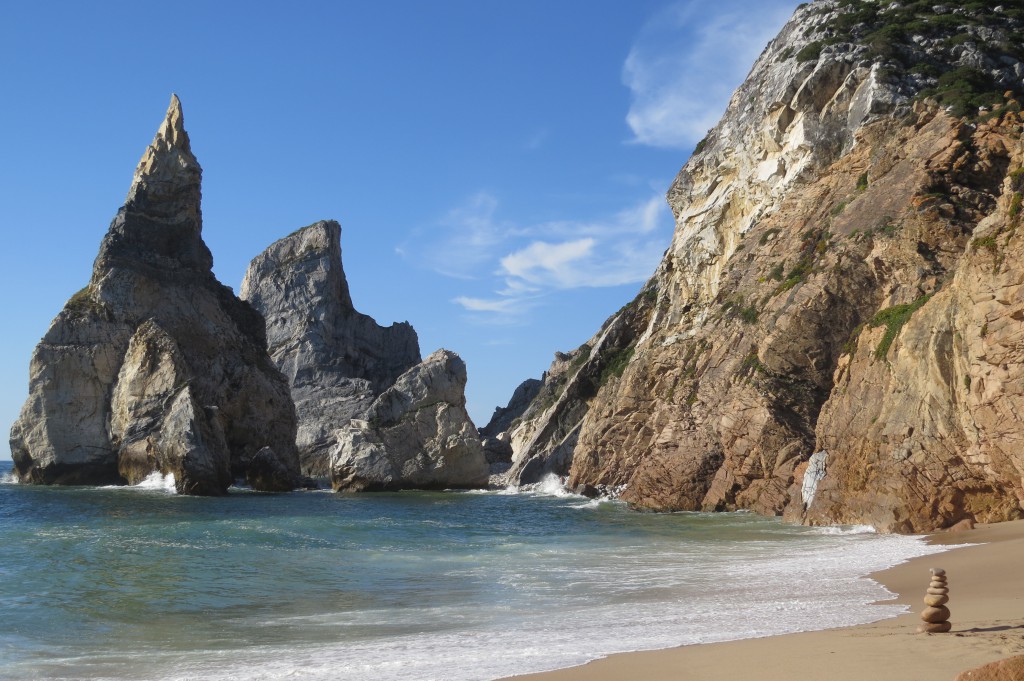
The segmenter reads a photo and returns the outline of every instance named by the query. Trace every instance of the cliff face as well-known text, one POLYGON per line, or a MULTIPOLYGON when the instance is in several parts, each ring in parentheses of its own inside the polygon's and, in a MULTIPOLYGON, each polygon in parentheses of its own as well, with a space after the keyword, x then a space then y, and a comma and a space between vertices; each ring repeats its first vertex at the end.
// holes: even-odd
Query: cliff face
POLYGON ((1020 108, 1015 96, 1024 72, 1015 38, 1024 26, 1021 10, 1005 5, 959 7, 829 0, 804 5, 760 57, 721 120, 683 168, 667 194, 678 223, 672 244, 645 292, 624 312, 643 322, 623 370, 576 404, 584 413, 573 452, 569 485, 626 486, 621 497, 639 507, 661 510, 753 510, 811 523, 867 523, 888 531, 931 530, 970 516, 985 522, 1022 516, 1024 459, 1016 445, 1024 431, 1019 419, 1022 321, 1017 231, 1024 182, 1020 108))
POLYGON ((17 475, 22 481, 46 484, 97 484, 137 482, 152 472, 173 473, 180 493, 224 494, 235 476, 247 474, 256 454, 273 475, 262 474, 251 481, 258 489, 292 488, 298 481, 298 462, 294 445, 295 417, 286 382, 268 361, 262 318, 212 275, 212 258, 201 237, 201 169, 191 150, 178 98, 174 97, 159 131, 140 162, 125 204, 118 212, 102 242, 89 285, 70 299, 33 353, 28 399, 11 432, 11 449, 17 475))
POLYGON ((271 359, 288 379, 298 415, 297 445, 304 475, 328 476, 330 450, 338 443, 334 432, 353 418, 362 418, 375 398, 395 383, 399 376, 421 361, 418 340, 414 327, 405 322, 382 327, 370 317, 354 310, 341 260, 340 225, 333 221, 320 221, 272 244, 252 261, 243 280, 240 295, 265 317, 271 359))

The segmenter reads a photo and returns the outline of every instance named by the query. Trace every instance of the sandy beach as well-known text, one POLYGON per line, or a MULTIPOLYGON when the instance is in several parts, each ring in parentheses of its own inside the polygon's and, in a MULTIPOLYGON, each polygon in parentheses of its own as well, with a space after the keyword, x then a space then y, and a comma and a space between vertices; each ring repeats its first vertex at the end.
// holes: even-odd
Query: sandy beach
POLYGON ((761 681, 855 681, 952 681, 958 673, 1002 658, 1024 654, 1024 520, 992 525, 979 525, 975 530, 931 535, 928 541, 951 546, 949 551, 916 559, 870 576, 898 595, 897 601, 913 610, 897 618, 860 626, 714 644, 696 645, 665 650, 614 655, 575 668, 513 677, 518 681, 731 681, 742 679, 761 681), (916 634, 930 567, 944 567, 949 579, 952 631, 947 634, 916 634))

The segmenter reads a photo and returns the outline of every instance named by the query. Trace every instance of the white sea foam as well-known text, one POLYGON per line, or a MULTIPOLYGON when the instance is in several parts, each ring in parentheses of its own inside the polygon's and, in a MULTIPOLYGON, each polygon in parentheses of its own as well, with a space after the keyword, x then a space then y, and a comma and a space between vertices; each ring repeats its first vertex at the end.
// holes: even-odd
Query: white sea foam
MULTIPOLYGON (((391 625, 409 626, 410 632, 377 640, 359 639, 304 648, 301 652, 272 644, 245 653, 245 668, 209 656, 187 670, 179 667, 174 678, 232 679, 240 676, 267 681, 298 678, 314 680, 353 680, 370 678, 393 681, 433 679, 476 681, 576 665, 610 653, 732 640, 859 624, 895 616, 905 611, 903 605, 875 603, 892 599, 892 594, 863 575, 939 549, 912 537, 844 532, 829 533, 798 545, 764 543, 764 550, 751 554, 750 548, 724 543, 720 551, 708 551, 697 561, 684 551, 646 553, 631 546, 607 550, 622 553, 612 561, 566 565, 561 559, 549 564, 546 552, 528 556, 523 569, 493 575, 514 590, 544 590, 552 574, 574 571, 557 603, 539 603, 527 610, 497 616, 438 605, 407 609, 397 621, 392 613, 371 610, 327 616, 294 624, 336 631, 378 626, 383 618, 391 625)), ((494 570, 486 565, 466 570, 494 570)))
POLYGON ((145 490, 149 490, 166 492, 172 494, 176 494, 175 479, 173 473, 162 474, 158 471, 153 471, 150 475, 132 487, 136 489, 145 490))
MULTIPOLYGON (((129 648, 98 646, 83 658, 48 654, 44 671, 27 657, 22 678, 60 678, 69 669, 91 669, 90 677, 163 681, 195 678, 284 680, 477 681, 576 665, 607 654, 853 625, 891 617, 905 611, 881 585, 862 576, 940 549, 913 537, 873 534, 862 527, 799 528, 745 514, 639 515, 617 510, 618 502, 577 497, 551 479, 512 498, 451 497, 443 506, 463 511, 486 509, 506 523, 538 522, 521 533, 485 534, 480 530, 504 526, 471 523, 463 513, 431 513, 416 499, 414 517, 404 523, 395 499, 386 497, 378 507, 365 500, 351 510, 372 509, 360 522, 339 515, 219 515, 201 523, 184 516, 169 524, 116 524, 91 528, 58 525, 35 534, 88 547, 107 545, 132 557, 130 576, 138 574, 136 562, 148 552, 176 557, 218 578, 214 603, 245 601, 231 590, 258 588, 262 567, 246 573, 246 581, 236 581, 239 558, 220 561, 225 555, 266 556, 268 572, 289 568, 283 552, 297 550, 303 579, 331 584, 327 591, 311 590, 312 601, 269 592, 266 607, 230 607, 219 614, 215 629, 194 620, 195 634, 179 624, 191 621, 178 611, 165 626, 132 631, 139 640, 129 648), (603 506, 606 514, 580 515, 563 511, 603 506), (336 536, 354 530, 350 545, 336 536), (351 564, 353 569, 334 571, 334 564, 351 564), (579 538, 598 524, 605 530, 579 538), (59 528, 61 537, 45 536, 59 528)), ((163 477, 148 480, 149 489, 167 490, 172 484, 163 477)), ((203 580, 197 598, 207 597, 203 580)), ((323 501, 320 495, 295 499, 323 501)))
POLYGON ((572 493, 564 486, 562 478, 554 473, 550 473, 544 477, 541 481, 532 486, 531 492, 539 496, 545 496, 562 497, 579 496, 572 493))
POLYGON ((869 525, 854 525, 850 526, 830 526, 816 527, 811 530, 814 533, 826 535, 846 535, 869 534, 876 534, 877 532, 875 528, 869 525))

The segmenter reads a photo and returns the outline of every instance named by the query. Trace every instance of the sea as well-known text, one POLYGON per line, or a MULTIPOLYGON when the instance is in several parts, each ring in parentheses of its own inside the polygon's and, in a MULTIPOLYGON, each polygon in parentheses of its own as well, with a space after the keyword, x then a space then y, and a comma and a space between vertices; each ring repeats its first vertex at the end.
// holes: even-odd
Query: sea
POLYGON ((58 488, 15 484, 7 461, 0 466, 0 679, 269 680, 480 681, 580 664, 607 654, 838 627, 890 618, 904 611, 868 573, 938 550, 915 537, 876 534, 863 527, 807 528, 748 513, 639 513, 618 502, 572 496, 553 478, 532 489, 479 492, 414 492, 344 495, 321 491, 269 494, 234 488, 222 498, 183 497, 173 493, 173 480, 156 475, 136 487, 58 488))

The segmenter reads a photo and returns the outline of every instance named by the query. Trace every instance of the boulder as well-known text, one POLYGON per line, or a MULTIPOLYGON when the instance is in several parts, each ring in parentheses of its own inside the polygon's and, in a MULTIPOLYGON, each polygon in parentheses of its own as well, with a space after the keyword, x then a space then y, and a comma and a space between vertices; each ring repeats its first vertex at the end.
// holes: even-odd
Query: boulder
POLYGON ((340 491, 373 491, 407 489, 479 488, 488 485, 489 466, 475 428, 465 409, 464 391, 467 377, 465 364, 456 354, 446 350, 438 350, 419 364, 400 376, 395 384, 378 396, 367 411, 365 419, 353 419, 334 433, 337 443, 331 453, 330 464, 332 487, 340 491))
POLYGON ((251 458, 264 447, 272 447, 281 465, 280 476, 265 482, 277 488, 298 477, 298 461, 295 448, 295 413, 286 382, 267 357, 265 330, 260 315, 216 280, 212 272, 212 257, 202 238, 201 168, 192 152, 179 99, 175 96, 155 137, 138 164, 125 204, 117 213, 101 243, 89 284, 69 300, 32 354, 29 395, 10 437, 15 474, 24 482, 47 484, 103 484, 137 482, 152 472, 173 473, 179 493, 224 494, 235 476, 244 476, 251 458))

